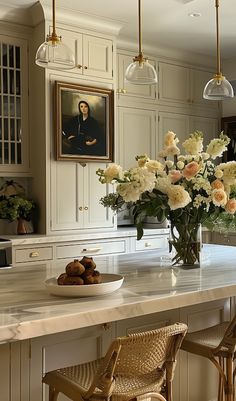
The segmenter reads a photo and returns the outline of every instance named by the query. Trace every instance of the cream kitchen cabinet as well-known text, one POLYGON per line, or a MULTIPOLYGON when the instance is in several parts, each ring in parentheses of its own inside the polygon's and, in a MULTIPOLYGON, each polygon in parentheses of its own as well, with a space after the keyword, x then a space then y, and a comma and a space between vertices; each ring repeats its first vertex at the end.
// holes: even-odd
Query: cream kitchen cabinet
MULTIPOLYGON (((75 365, 79 363, 84 363, 99 358, 105 354, 112 339, 112 324, 105 324, 102 325, 70 332, 41 337, 31 340, 30 378, 30 401, 48 401, 48 386, 41 383, 43 375, 49 371, 59 368, 75 365)), ((68 398, 60 394, 57 401, 68 401, 68 398)))
POLYGON ((63 29, 58 29, 59 34, 62 36, 64 42, 70 47, 72 51, 75 55, 75 68, 69 71, 87 77, 93 76, 108 79, 113 79, 113 44, 112 40, 107 38, 93 35, 76 32, 71 31, 63 29))
POLYGON ((17 36, 15 31, 14 36, 2 35, 0 30, 0 86, 0 176, 12 176, 29 175, 29 160, 28 137, 28 45, 28 40, 21 35, 17 36))
POLYGON ((120 132, 117 136, 117 159, 124 169, 136 165, 135 157, 138 155, 148 154, 153 159, 156 155, 156 110, 147 110, 129 107, 118 107, 117 114, 118 121, 117 122, 117 132, 120 132))
POLYGON ((182 152, 181 144, 189 135, 191 133, 195 131, 195 130, 202 131, 204 135, 204 147, 208 144, 210 140, 219 135, 219 122, 217 118, 209 118, 197 116, 191 116, 183 114, 179 114, 174 112, 159 112, 159 118, 158 116, 159 123, 159 127, 158 131, 159 135, 159 148, 161 149, 163 146, 163 136, 166 132, 171 131, 175 132, 180 141, 178 145, 182 152))
POLYGON ((84 164, 70 162, 66 163, 57 161, 58 162, 51 162, 51 230, 61 231, 78 230, 88 228, 111 228, 115 227, 114 217, 112 211, 100 204, 100 198, 112 191, 109 185, 99 183, 96 173, 97 168, 106 168, 105 164, 90 163, 84 164))
POLYGON ((206 84, 213 76, 213 73, 204 70, 191 68, 166 62, 159 62, 159 101, 181 105, 186 105, 211 109, 215 110, 217 113, 218 107, 218 102, 210 101, 203 99, 203 91, 206 84))
MULTIPOLYGON (((223 300, 211 302, 180 309, 172 309, 168 311, 122 320, 117 322, 117 327, 116 332, 117 336, 121 336, 136 332, 154 329, 177 322, 187 323, 189 331, 193 331, 211 326, 225 320, 230 319, 230 299, 223 299, 223 300)), ((212 400, 217 398, 217 386, 218 380, 217 371, 213 364, 205 358, 190 355, 181 350, 178 355, 173 385, 173 392, 175 401, 203 401, 212 400)), ((173 280, 179 279, 175 275, 175 271, 173 269, 173 280)), ((160 274, 165 274, 163 270, 160 274)))
MULTIPOLYGON (((145 99, 154 100, 156 99, 156 85, 136 85, 132 84, 125 80, 125 72, 128 66, 132 61, 133 56, 125 54, 119 53, 117 56, 117 63, 118 83, 118 87, 117 92, 119 96, 124 96, 122 95, 130 96, 134 99, 136 97, 145 100, 145 99)), ((152 58, 148 61, 155 67, 155 62, 152 58)))

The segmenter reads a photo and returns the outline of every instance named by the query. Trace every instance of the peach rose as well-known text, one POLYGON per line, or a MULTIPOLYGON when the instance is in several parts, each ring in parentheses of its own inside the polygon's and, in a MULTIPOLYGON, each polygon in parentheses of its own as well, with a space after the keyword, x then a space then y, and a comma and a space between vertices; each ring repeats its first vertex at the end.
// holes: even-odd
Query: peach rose
POLYGON ((198 172, 200 170, 200 166, 199 165, 196 161, 191 161, 193 162, 188 163, 185 167, 182 172, 182 175, 188 180, 189 180, 195 176, 198 172))
POLYGON ((170 171, 169 172, 169 176, 172 184, 173 184, 180 180, 182 176, 181 172, 178 170, 172 170, 170 171))
POLYGON ((224 184, 219 179, 215 179, 217 180, 214 180, 211 184, 212 189, 224 189, 224 184))
POLYGON ((224 190, 222 189, 214 189, 212 193, 212 200, 214 205, 217 206, 225 206, 227 202, 227 196, 224 190))
POLYGON ((236 212, 236 199, 232 198, 231 200, 230 198, 226 204, 225 209, 228 213, 233 214, 236 212))

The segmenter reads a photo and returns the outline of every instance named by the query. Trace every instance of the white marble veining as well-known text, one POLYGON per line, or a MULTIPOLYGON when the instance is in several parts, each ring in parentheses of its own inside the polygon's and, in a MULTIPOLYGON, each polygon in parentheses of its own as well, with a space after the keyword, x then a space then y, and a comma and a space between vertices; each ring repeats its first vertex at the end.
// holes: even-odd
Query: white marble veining
POLYGON ((88 298, 61 298, 48 294, 44 285, 45 280, 64 271, 65 262, 55 262, 16 267, 8 270, 0 270, 0 341, 4 342, 20 340, 94 325, 98 324, 186 306, 228 297, 236 295, 236 248, 216 245, 204 246, 204 259, 203 266, 199 269, 184 270, 180 268, 161 267, 155 251, 151 251, 132 254, 94 258, 97 264, 97 269, 101 272, 112 272, 122 274, 125 278, 123 286, 117 291, 107 295, 88 298))

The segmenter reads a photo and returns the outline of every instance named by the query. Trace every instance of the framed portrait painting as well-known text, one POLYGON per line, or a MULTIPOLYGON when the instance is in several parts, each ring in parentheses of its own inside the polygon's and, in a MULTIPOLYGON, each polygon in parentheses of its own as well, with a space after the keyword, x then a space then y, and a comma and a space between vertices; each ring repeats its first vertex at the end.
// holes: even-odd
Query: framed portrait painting
POLYGON ((112 162, 114 153, 114 90, 85 86, 63 82, 55 81, 55 134, 56 160, 71 160, 81 162, 95 161, 98 162, 112 162))

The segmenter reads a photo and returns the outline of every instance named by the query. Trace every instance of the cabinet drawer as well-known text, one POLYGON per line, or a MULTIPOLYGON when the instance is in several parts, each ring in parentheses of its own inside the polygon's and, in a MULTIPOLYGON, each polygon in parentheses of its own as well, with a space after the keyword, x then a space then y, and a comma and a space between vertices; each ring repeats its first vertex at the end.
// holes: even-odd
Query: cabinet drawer
POLYGON ((38 248, 34 248, 16 249, 15 252, 15 262, 17 263, 26 262, 30 262, 48 260, 52 260, 53 258, 53 247, 42 247, 38 248))
POLYGON ((147 237, 140 240, 136 240, 135 243, 135 250, 138 251, 142 251, 150 249, 163 249, 167 248, 168 244, 168 236, 159 238, 154 236, 152 237, 147 237))
POLYGON ((110 254, 123 253, 127 252, 126 240, 119 240, 121 241, 110 242, 106 242, 86 243, 81 244, 69 245, 57 246, 56 251, 56 259, 67 258, 73 258, 80 257, 86 255, 90 256, 102 254, 103 255, 110 254))

